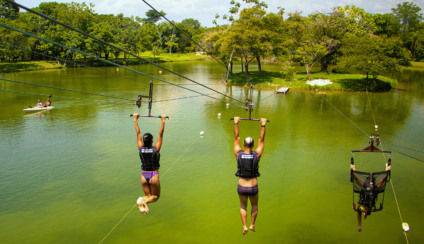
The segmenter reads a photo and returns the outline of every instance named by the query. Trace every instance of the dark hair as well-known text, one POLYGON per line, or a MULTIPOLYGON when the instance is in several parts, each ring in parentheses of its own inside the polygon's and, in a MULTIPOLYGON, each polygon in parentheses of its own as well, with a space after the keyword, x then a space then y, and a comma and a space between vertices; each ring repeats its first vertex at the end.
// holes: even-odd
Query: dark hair
POLYGON ((144 146, 149 147, 151 147, 153 142, 153 136, 149 133, 145 133, 143 136, 143 142, 144 146))
POLYGON ((253 138, 249 137, 247 137, 244 141, 244 146, 249 148, 253 147, 254 143, 254 142, 253 138))

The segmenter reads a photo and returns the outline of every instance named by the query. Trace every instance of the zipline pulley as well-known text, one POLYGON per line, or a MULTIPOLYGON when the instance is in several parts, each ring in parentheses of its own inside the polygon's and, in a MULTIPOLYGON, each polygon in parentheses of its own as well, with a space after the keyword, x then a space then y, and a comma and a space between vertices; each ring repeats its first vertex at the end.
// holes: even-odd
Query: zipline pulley
MULTIPOLYGON (((135 105, 139 108, 141 107, 142 99, 143 98, 148 98, 148 115, 143 115, 139 114, 136 116, 141 117, 148 117, 157 118, 161 118, 161 116, 151 115, 152 106, 153 100, 153 81, 150 81, 149 95, 148 96, 138 95, 137 100, 135 105)), ((133 117, 133 114, 131 114, 130 117, 133 117)), ((169 117, 167 116, 165 117, 169 119, 169 117)))
MULTIPOLYGON (((256 105, 252 102, 253 98, 253 85, 250 85, 249 96, 249 98, 245 100, 245 109, 249 111, 249 117, 247 118, 240 118, 240 120, 260 121, 260 119, 257 119, 251 118, 251 113, 253 110, 253 106, 256 105)), ((230 120, 234 120, 234 118, 230 118, 230 120)), ((270 122, 268 119, 267 122, 270 122)))

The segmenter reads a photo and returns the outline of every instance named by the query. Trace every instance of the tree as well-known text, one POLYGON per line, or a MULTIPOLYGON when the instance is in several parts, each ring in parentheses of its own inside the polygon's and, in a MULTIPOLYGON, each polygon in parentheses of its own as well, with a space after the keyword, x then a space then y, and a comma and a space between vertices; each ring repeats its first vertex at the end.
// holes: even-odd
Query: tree
POLYGON ((158 12, 154 10, 148 10, 145 14, 147 18, 146 20, 150 21, 154 23, 158 22, 161 18, 161 17, 166 15, 166 13, 162 11, 162 10, 158 12))
POLYGON ((422 26, 423 14, 419 12, 422 9, 413 3, 409 2, 404 2, 397 5, 397 8, 392 8, 392 12, 396 17, 401 25, 401 37, 403 41, 405 46, 412 52, 413 57, 417 57, 416 51, 420 38, 419 34, 421 30, 422 26))
MULTIPOLYGON (((19 17, 19 7, 11 3, 7 2, 4 0, 0 0, 0 18, 13 19, 15 19, 19 17)), ((15 2, 15 0, 12 0, 12 2, 15 2)))
POLYGON ((352 68, 366 75, 367 83, 371 88, 376 86, 376 78, 381 74, 391 74, 394 72, 399 71, 398 61, 388 55, 392 47, 389 40, 373 34, 365 34, 361 36, 357 36, 351 34, 346 38, 347 43, 342 47, 344 55, 339 65, 345 68, 352 68), (369 75, 373 76, 372 83, 369 82, 369 75))
POLYGON ((307 73, 307 79, 310 80, 310 73, 312 68, 314 64, 328 53, 326 42, 325 43, 326 39, 320 39, 315 35, 314 31, 306 31, 308 30, 312 30, 316 24, 316 20, 313 18, 306 18, 303 23, 305 28, 302 33, 300 42, 298 42, 298 46, 296 52, 301 58, 302 62, 305 66, 307 73))

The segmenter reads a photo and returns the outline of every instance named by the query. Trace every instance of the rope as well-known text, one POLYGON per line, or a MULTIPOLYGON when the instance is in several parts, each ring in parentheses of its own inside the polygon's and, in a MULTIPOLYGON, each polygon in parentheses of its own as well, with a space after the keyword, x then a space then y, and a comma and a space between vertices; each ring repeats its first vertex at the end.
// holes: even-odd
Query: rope
POLYGON ((392 149, 391 150, 401 154, 403 155, 411 158, 421 162, 424 162, 424 160, 420 159, 415 157, 399 151, 392 149))
POLYGON ((116 228, 128 215, 133 209, 133 208, 138 205, 136 204, 132 206, 129 210, 118 222, 109 232, 99 243, 100 244, 113 232, 116 228))
POLYGON ((204 48, 190 37, 185 31, 181 29, 171 21, 166 18, 163 14, 154 8, 154 7, 144 0, 141 0, 153 10, 157 13, 169 23, 179 30, 182 33, 187 37, 200 48, 206 53, 207 53, 213 58, 220 64, 226 68, 227 71, 227 66, 220 61, 215 57, 207 52, 204 48))
POLYGON ((73 92, 85 94, 100 96, 105 97, 124 100, 130 101, 134 101, 131 99, 123 98, 99 94, 88 92, 80 91, 69 89, 57 87, 50 86, 39 84, 26 82, 20 81, 12 80, 1 78, 0 79, 1 80, 17 83, 29 85, 44 87, 49 88, 61 90, 73 92))
MULTIPOLYGON (((57 96, 55 95, 54 97, 64 98, 71 99, 83 100, 88 101, 100 102, 107 103, 118 104, 135 105, 131 103, 113 102, 101 100, 96 100, 80 98, 72 97, 61 96, 57 96)), ((41 94, 28 92, 16 91, 0 89, 0 91, 7 92, 18 93, 34 95, 43 96, 50 96, 52 95, 41 94)))
MULTIPOLYGON (((178 98, 170 99, 155 101, 153 101, 153 103, 157 103, 170 101, 179 100, 191 98, 198 97, 202 95, 195 95, 193 96, 182 97, 178 98)), ((211 95, 210 93, 209 95, 211 95)))
POLYGON ((367 98, 370 108, 374 123, 376 131, 378 132, 378 128, 375 117, 372 107, 371 101, 369 97, 368 87, 367 86, 366 91, 367 98))
MULTIPOLYGON (((122 65, 117 64, 112 62, 108 60, 103 59, 87 53, 77 49, 72 48, 56 42, 49 40, 46 39, 25 31, 20 30, 10 26, 0 23, 0 26, 7 28, 35 38, 41 40, 48 42, 53 44, 82 54, 104 62, 110 64, 126 69, 145 76, 167 83, 198 94, 226 103, 228 103, 226 101, 207 95, 202 93, 182 86, 162 79, 149 75, 122 65)), ((238 104, 232 104, 236 106, 242 107, 244 107, 238 104)), ((10 0, 5 0, 8 1, 10 0)))
MULTIPOLYGON (((77 29, 69 25, 63 23, 55 19, 33 10, 15 2, 10 0, 4 0, 26 10, 27 11, 37 15, 54 22, 63 26, 79 33, 83 35, 91 38, 104 44, 126 53, 132 56, 142 60, 162 69, 172 73, 180 77, 188 80, 201 86, 205 88, 213 91, 226 97, 244 104, 244 102, 236 99, 213 89, 200 83, 166 68, 155 63, 151 61, 140 57, 126 50, 109 43, 77 29)), ((160 80, 160 79, 154 77, 140 72, 139 73, 152 78, 160 80)), ((62 45, 58 45, 66 48, 74 51, 73 48, 69 48, 62 45)), ((172 83, 162 80, 167 83, 172 84, 172 83)), ((9 28, 4 25, 2 24, 3 27, 9 28)), ((120 67, 125 67, 114 64, 120 67)), ((110 61, 106 63, 111 63, 110 61)), ((50 42, 54 44, 54 42, 50 42)), ((92 57, 94 56, 89 56, 92 57)))
POLYGON ((327 99, 321 94, 319 95, 331 106, 338 112, 346 119, 357 128, 361 131, 368 137, 369 137, 368 133, 367 133, 355 123, 349 118, 338 109, 327 99))
MULTIPOLYGON (((398 212, 401 222, 402 225, 404 223, 400 208, 399 204, 395 190, 393 183, 393 179, 390 180, 390 181, 392 189, 396 204, 398 212)), ((371 102, 369 96, 368 91, 368 87, 366 90, 367 98, 372 115, 376 131, 378 132, 378 128, 373 110, 371 102)), ((409 243, 409 242, 406 231, 403 231, 404 235, 405 235, 406 243, 410 244, 409 243)), ((386 154, 383 152, 383 156, 386 163, 387 161, 386 154)), ((384 148, 382 143, 380 141, 380 144, 383 150, 384 151, 384 148)))
POLYGON ((270 98, 270 97, 275 95, 275 93, 272 93, 272 94, 260 100, 259 102, 262 102, 270 98))
MULTIPOLYGON (((169 168, 162 174, 161 175, 162 180, 163 178, 169 171, 187 152, 198 140, 201 137, 199 137, 195 140, 194 140, 192 144, 188 147, 187 148, 177 159, 178 160, 175 160, 173 164, 171 164, 169 168)), ((136 205, 134 205, 118 222, 108 233, 99 243, 100 244, 113 232, 116 228, 128 215, 136 205)))
POLYGON ((402 148, 411 150, 416 151, 422 153, 424 153, 424 151, 420 150, 407 147, 392 143, 386 141, 382 141, 381 139, 381 141, 394 146, 400 147, 402 148))

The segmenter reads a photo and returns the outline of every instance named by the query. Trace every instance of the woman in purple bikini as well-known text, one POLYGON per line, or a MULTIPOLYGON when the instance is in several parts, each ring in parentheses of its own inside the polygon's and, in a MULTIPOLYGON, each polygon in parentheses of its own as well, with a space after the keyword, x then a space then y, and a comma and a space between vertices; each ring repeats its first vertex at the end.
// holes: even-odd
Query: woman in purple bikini
POLYGON ((155 202, 159 199, 160 195, 159 166, 160 168, 160 151, 162 143, 164 130, 165 126, 165 120, 166 116, 161 116, 161 125, 158 138, 156 143, 157 144, 153 145, 153 136, 149 133, 145 133, 142 137, 141 135, 138 123, 138 114, 133 114, 134 122, 137 135, 137 143, 139 151, 139 155, 141 160, 141 167, 142 171, 141 178, 141 184, 145 195, 144 197, 140 197, 137 201, 138 206, 141 213, 148 213, 149 211, 147 204, 150 203, 155 202))
POLYGON ((246 222, 247 222, 247 204, 249 198, 252 206, 251 213, 251 224, 249 228, 251 231, 255 232, 255 223, 258 212, 258 183, 257 179, 260 175, 258 171, 260 157, 263 153, 264 147, 265 127, 267 120, 262 117, 260 121, 261 126, 260 137, 257 148, 253 152, 254 141, 251 137, 247 137, 244 141, 244 151, 240 145, 239 129, 238 124, 240 121, 240 117, 234 117, 234 132, 235 136, 234 147, 234 151, 237 161, 237 169, 236 176, 239 177, 237 190, 239 195, 240 203, 240 211, 243 227, 243 235, 247 234, 248 230, 246 222))

